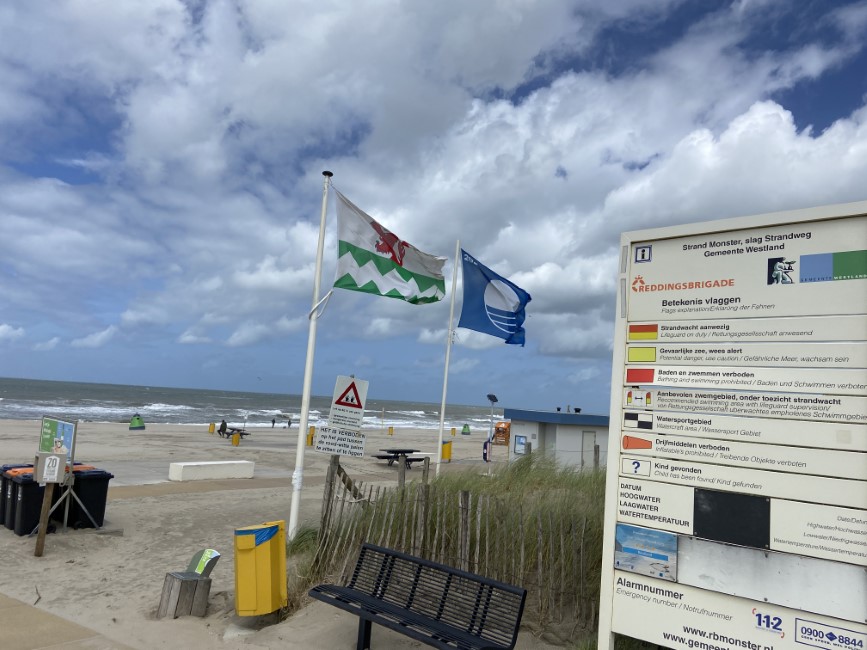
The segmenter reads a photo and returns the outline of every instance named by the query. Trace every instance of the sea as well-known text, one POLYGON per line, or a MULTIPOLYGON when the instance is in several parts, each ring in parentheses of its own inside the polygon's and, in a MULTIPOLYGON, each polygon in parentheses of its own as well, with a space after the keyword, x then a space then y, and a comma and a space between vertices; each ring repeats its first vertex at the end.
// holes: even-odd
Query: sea
MULTIPOLYGON (((182 425, 208 425, 225 419, 230 426, 271 427, 274 419, 277 427, 298 426, 301 407, 301 396, 297 395, 126 385, 0 378, 0 419, 30 420, 45 417, 68 421, 107 422, 127 422, 138 413, 146 423, 162 423, 182 425)), ((365 405, 363 428, 413 428, 439 430, 440 404, 369 399, 365 405)), ((465 423, 474 431, 488 431, 491 421, 491 407, 484 407, 447 404, 444 427, 461 429, 465 423)), ((326 426, 333 396, 311 396, 308 425, 326 426)), ((494 409, 494 420, 502 419, 502 409, 494 409)))

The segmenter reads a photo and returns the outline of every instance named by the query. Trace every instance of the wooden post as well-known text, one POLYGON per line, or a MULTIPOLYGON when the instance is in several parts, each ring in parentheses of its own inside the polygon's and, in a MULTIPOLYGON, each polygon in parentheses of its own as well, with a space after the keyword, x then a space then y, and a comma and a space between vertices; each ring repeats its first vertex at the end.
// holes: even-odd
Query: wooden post
POLYGON ((599 469, 600 459, 600 447, 597 443, 594 447, 594 452, 593 461, 594 469, 599 469))
POLYGON ((406 468, 406 454, 400 454, 398 458, 398 487, 403 488, 405 484, 406 468))
POLYGON ((430 457, 426 456, 423 461, 423 473, 422 482, 424 485, 428 484, 429 477, 430 457))
POLYGON ((469 511, 470 493, 467 491, 460 491, 459 496, 459 552, 460 558, 459 567, 465 571, 469 571, 469 511))
POLYGON ((45 487, 42 505, 40 515, 38 531, 36 545, 34 555, 40 558, 43 554, 48 523, 48 519, 55 483, 47 483, 45 487))
POLYGON ((324 488, 321 518, 319 536, 320 542, 326 536, 333 502, 334 484, 339 464, 339 455, 331 455, 326 477, 326 482, 324 488))

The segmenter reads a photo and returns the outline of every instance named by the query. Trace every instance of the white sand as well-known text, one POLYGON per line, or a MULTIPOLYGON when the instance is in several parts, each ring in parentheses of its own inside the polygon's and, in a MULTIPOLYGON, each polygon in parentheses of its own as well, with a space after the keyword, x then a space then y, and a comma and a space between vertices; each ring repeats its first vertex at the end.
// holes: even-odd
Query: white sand
MULTIPOLYGON (((120 644, 144 650, 156 648, 297 648, 333 650, 355 648, 357 617, 313 600, 288 620, 276 624, 272 617, 238 617, 234 612, 234 529, 284 519, 288 525, 298 429, 258 428, 237 447, 203 427, 148 424, 146 431, 129 431, 126 424, 80 423, 75 459, 112 473, 103 530, 70 530, 47 535, 43 557, 34 557, 36 537, 21 537, 0 525, 0 592, 92 629, 120 644), (222 555, 213 572, 207 616, 155 619, 165 572, 184 570, 191 556, 202 548, 216 548, 222 555), (233 459, 255 461, 255 478, 215 481, 168 482, 170 462, 233 459)), ((0 464, 32 462, 38 446, 40 422, 0 420, 0 464)), ((323 482, 329 456, 306 448, 300 521, 316 525, 320 511, 323 482)), ((409 445, 435 457, 439 438, 436 431, 399 429, 391 437, 381 430, 365 430, 367 457, 384 447, 409 445)), ((446 440, 453 440, 453 462, 442 465, 442 471, 456 471, 478 466, 482 471, 481 448, 486 432, 452 436, 446 431, 446 440)), ((375 459, 342 457, 341 463, 352 478, 382 485, 396 485, 397 469, 375 459)), ((372 640, 375 649, 427 647, 374 625, 372 640)), ((524 629, 519 637, 518 649, 552 648, 524 629)), ((407 480, 419 480, 422 472, 419 464, 407 473, 407 480)), ((495 447, 495 460, 503 460, 507 450, 495 447)))

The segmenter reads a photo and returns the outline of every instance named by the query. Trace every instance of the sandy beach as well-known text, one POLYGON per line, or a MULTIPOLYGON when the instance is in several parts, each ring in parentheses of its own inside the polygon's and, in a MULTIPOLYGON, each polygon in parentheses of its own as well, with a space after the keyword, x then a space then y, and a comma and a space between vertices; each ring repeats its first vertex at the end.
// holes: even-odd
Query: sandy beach
MULTIPOLYGON (((238 617, 234 610, 234 529, 289 518, 298 428, 257 428, 237 446, 199 426, 148 424, 145 431, 130 431, 126 423, 79 423, 75 459, 111 473, 104 528, 60 531, 46 536, 44 556, 34 557, 36 537, 19 536, 0 526, 0 592, 103 634, 112 648, 239 648, 297 648, 354 649, 358 618, 313 600, 286 621, 276 622, 273 617, 238 617), (212 584, 206 617, 155 618, 166 572, 183 570, 195 551, 211 547, 223 554, 212 573, 212 584), (256 463, 253 479, 168 481, 171 461, 246 460, 256 463)), ((351 477, 371 484, 396 485, 398 468, 369 457, 383 447, 406 445, 431 454, 435 462, 438 439, 437 430, 397 429, 391 437, 383 429, 366 429, 365 458, 341 457, 341 463, 351 477)), ((0 420, 0 464, 32 462, 39 443, 40 421, 0 420)), ((328 456, 306 448, 300 522, 317 525, 328 456)), ((484 466, 480 452, 485 433, 452 436, 448 429, 444 439, 453 441, 452 462, 441 465, 444 473, 484 466)), ((372 647, 387 648, 426 647, 374 625, 372 647)), ((525 630, 519 635, 518 649, 553 648, 525 630)), ((417 465, 407 472, 407 480, 421 480, 422 469, 417 465)), ((505 457, 505 448, 495 448, 494 460, 505 457)))

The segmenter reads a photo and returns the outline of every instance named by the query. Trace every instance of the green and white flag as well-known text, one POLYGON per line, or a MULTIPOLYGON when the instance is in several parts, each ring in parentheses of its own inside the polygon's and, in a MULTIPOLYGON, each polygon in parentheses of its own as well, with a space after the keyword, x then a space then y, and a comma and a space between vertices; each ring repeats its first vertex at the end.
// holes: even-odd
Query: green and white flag
POLYGON ((431 303, 442 300, 445 295, 445 283, 442 270, 446 259, 424 253, 405 241, 401 240, 361 210, 335 189, 339 227, 339 249, 335 288, 340 288, 400 299, 415 304, 431 303))

